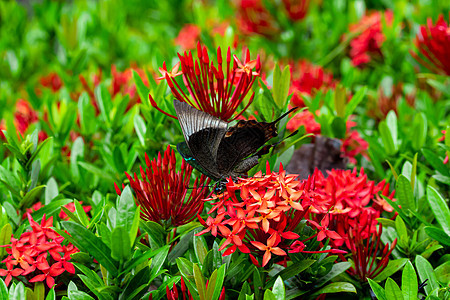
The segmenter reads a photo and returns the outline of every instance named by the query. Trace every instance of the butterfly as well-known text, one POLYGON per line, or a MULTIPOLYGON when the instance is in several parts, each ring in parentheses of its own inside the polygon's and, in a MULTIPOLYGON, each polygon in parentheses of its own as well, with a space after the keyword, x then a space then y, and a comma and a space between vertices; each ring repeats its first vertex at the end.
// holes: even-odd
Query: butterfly
POLYGON ((277 144, 265 145, 269 140, 278 135, 276 125, 281 119, 297 108, 291 109, 273 122, 258 122, 254 120, 240 120, 234 126, 228 127, 228 123, 205 112, 199 110, 184 102, 174 100, 173 104, 186 142, 177 143, 177 150, 188 163, 205 175, 216 181, 221 181, 222 179, 230 177, 234 179, 240 176, 245 176, 250 169, 257 165, 260 157, 269 152, 270 148, 277 144))

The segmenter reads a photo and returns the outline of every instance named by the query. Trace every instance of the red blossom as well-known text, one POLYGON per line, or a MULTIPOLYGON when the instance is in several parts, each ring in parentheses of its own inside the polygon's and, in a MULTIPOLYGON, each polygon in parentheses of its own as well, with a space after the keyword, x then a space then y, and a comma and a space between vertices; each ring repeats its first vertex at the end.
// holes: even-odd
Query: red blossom
POLYGON ((420 53, 415 53, 414 51, 410 51, 411 55, 420 63, 434 73, 450 75, 450 58, 449 54, 450 44, 450 28, 448 23, 444 20, 444 16, 441 14, 434 26, 431 18, 427 18, 427 24, 420 27, 420 32, 416 35, 415 44, 420 53))
POLYGON ((40 79, 40 81, 41 85, 47 88, 50 88, 54 93, 60 90, 63 84, 61 79, 57 73, 53 72, 54 73, 51 73, 46 76, 42 76, 40 79))
POLYGON ((245 35, 259 34, 264 36, 269 37, 273 36, 279 32, 278 25, 273 17, 270 13, 266 8, 261 0, 236 0, 237 14, 237 22, 239 30, 245 35))
POLYGON ((199 39, 201 31, 200 27, 194 24, 185 24, 174 41, 176 45, 180 46, 182 50, 182 51, 194 49, 196 46, 196 44, 199 39))
POLYGON ((305 105, 303 101, 302 96, 306 95, 310 96, 314 96, 318 90, 325 91, 329 89, 334 89, 336 84, 335 80, 333 80, 333 74, 319 66, 317 66, 306 60, 300 60, 294 63, 290 63, 291 78, 290 93, 294 93, 291 100, 292 106, 304 107, 305 105))
POLYGON ((357 162, 355 157, 358 155, 364 156, 369 161, 369 157, 367 151, 369 147, 368 142, 363 139, 360 135, 358 131, 351 129, 358 124, 348 119, 347 124, 347 130, 346 135, 343 141, 341 149, 345 157, 349 158, 349 163, 356 164, 357 162))
MULTIPOLYGON (((306 133, 311 133, 315 135, 320 134, 321 132, 321 127, 319 123, 315 121, 315 117, 314 117, 313 113, 307 110, 304 110, 297 113, 295 113, 293 117, 288 121, 287 125, 287 129, 293 132, 298 129, 302 126, 306 127, 305 128, 306 133)), ((319 114, 319 110, 315 113, 319 114)))
MULTIPOLYGON (((297 175, 293 174, 287 175, 281 166, 280 172, 271 172, 268 165, 266 175, 259 171, 253 178, 238 178, 236 182, 228 180, 225 192, 219 195, 214 195, 210 200, 215 201, 208 214, 210 214, 206 222, 198 215, 200 222, 207 228, 196 235, 201 235, 210 231, 214 236, 218 235, 226 239, 219 250, 227 249, 222 256, 226 256, 238 250, 244 253, 248 253, 252 261, 256 265, 266 266, 272 260, 279 260, 278 256, 285 256, 292 242, 301 236, 294 231, 310 210, 323 211, 325 204, 322 197, 314 192, 314 178, 311 177, 303 181, 296 180, 297 175), (258 262, 257 257, 263 256, 262 263, 258 262), (214 213, 218 213, 215 218, 210 216, 214 213)), ((309 249, 305 247, 300 252, 321 253, 319 249, 309 249)), ((317 237, 317 232, 306 240, 317 237)), ((325 253, 332 250, 324 250, 325 253)))
MULTIPOLYGON (((230 121, 235 119, 240 116, 251 103, 254 97, 254 91, 250 96, 249 101, 245 108, 239 113, 233 117, 239 106, 247 96, 260 71, 261 66, 259 56, 254 60, 250 60, 250 54, 248 48, 242 63, 236 56, 232 56, 230 48, 228 48, 226 60, 226 66, 222 66, 223 60, 220 46, 217 50, 217 67, 210 60, 206 46, 202 48, 200 42, 197 45, 197 54, 198 60, 194 60, 191 51, 178 54, 180 60, 181 72, 178 71, 178 62, 169 73, 167 69, 165 62, 160 70, 162 76, 157 79, 162 79, 166 80, 175 98, 211 115, 219 118, 225 121, 230 121), (183 81, 189 93, 187 94, 174 78, 182 74, 183 76, 183 81)), ((153 107, 173 118, 177 118, 160 109, 150 94, 149 99, 153 107)))
POLYGON ((145 85, 148 86, 149 84, 147 77, 145 73, 142 69, 136 67, 126 68, 123 72, 117 71, 116 65, 112 65, 111 70, 112 80, 110 88, 112 97, 115 97, 118 93, 122 96, 128 95, 130 99, 126 109, 128 110, 137 103, 141 103, 141 100, 137 92, 137 89, 133 79, 133 71, 137 72, 140 77, 145 85))
POLYGON ((55 283, 55 278, 66 271, 74 275, 75 271, 73 264, 68 261, 71 259, 70 255, 79 251, 72 244, 62 245, 64 238, 50 228, 53 224, 51 216, 48 220, 44 215, 40 224, 34 221, 28 212, 27 216, 31 226, 32 231, 23 232, 18 240, 13 237, 11 239, 11 244, 1 246, 6 247, 6 251, 9 255, 1 262, 6 264, 6 269, 0 269, 0 276, 6 276, 5 283, 8 285, 13 277, 24 276, 31 282, 45 281, 50 289, 55 283))
POLYGON ((386 23, 388 26, 392 25, 393 17, 392 11, 380 12, 376 11, 362 17, 358 24, 350 25, 349 32, 359 34, 350 41, 350 57, 352 60, 352 64, 357 67, 361 67, 367 64, 375 57, 382 57, 381 47, 386 38, 382 30, 382 18, 385 18, 386 23))
POLYGON ((308 11, 310 0, 282 0, 283 3, 289 17, 292 21, 298 21, 303 19, 306 15, 308 11))
MULTIPOLYGON (((203 199, 207 197, 209 192, 207 187, 210 181, 203 175, 199 178, 197 178, 190 189, 190 180, 193 168, 183 160, 181 164, 181 172, 176 172, 176 163, 175 152, 168 146, 162 157, 160 152, 157 159, 150 161, 147 155, 145 155, 146 165, 146 169, 140 168, 141 180, 134 172, 134 178, 126 172, 126 175, 130 182, 131 187, 135 193, 137 204, 141 206, 141 217, 145 220, 157 222, 164 226, 174 227, 189 223, 203 208, 203 199)), ((115 185, 116 191, 121 194, 120 189, 115 185)))

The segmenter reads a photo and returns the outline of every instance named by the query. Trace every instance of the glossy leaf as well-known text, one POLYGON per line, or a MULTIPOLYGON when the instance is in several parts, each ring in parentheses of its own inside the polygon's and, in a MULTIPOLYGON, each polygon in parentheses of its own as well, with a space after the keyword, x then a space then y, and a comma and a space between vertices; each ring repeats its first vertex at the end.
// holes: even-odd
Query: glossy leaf
POLYGON ((431 209, 436 218, 436 219, 441 226, 445 233, 450 237, 450 211, 448 206, 446 202, 438 192, 434 188, 429 185, 427 188, 427 199, 431 209))
POLYGON ((402 273, 402 278, 401 289, 405 300, 417 300, 418 286, 417 276, 413 266, 409 260, 405 265, 405 266, 402 273))

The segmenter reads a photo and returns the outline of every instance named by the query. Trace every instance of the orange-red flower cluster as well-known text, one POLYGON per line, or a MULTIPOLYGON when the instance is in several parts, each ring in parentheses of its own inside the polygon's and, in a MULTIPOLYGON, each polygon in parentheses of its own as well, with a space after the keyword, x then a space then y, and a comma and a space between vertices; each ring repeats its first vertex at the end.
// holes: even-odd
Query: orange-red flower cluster
POLYGON ((416 37, 415 43, 419 51, 424 57, 423 58, 414 52, 410 51, 413 57, 420 63, 430 70, 436 73, 450 75, 450 58, 449 54, 450 44, 450 28, 448 23, 444 20, 444 16, 440 15, 435 25, 434 26, 430 17, 427 21, 427 24, 420 27, 420 32, 416 37))
POLYGON ((62 80, 61 79, 57 73, 53 72, 45 76, 41 77, 40 80, 41 85, 52 90, 54 93, 60 90, 63 84, 62 80))
POLYGON ((277 22, 263 4, 262 0, 236 0, 237 12, 237 24, 240 31, 245 35, 259 34, 265 36, 270 37, 274 35, 279 32, 279 28, 277 22))
POLYGON ((174 40, 175 44, 181 47, 182 51, 193 49, 196 47, 196 44, 199 39, 201 31, 200 27, 194 24, 186 24, 180 31, 178 35, 174 40))
POLYGON ((375 57, 382 57, 381 47, 386 38, 382 30, 382 18, 384 17, 387 25, 391 25, 393 20, 393 15, 392 11, 380 12, 376 11, 363 17, 358 24, 350 25, 349 32, 358 34, 350 43, 350 57, 354 66, 363 66, 370 62, 375 57))
MULTIPOLYGON (((236 182, 229 180, 226 186, 226 190, 223 194, 212 196, 215 201, 206 221, 199 216, 199 220, 206 228, 197 235, 201 235, 209 232, 214 236, 218 235, 226 239, 221 245, 220 250, 227 248, 223 255, 225 256, 233 253, 238 249, 244 253, 249 253, 254 264, 259 266, 259 261, 255 258, 263 256, 262 266, 266 266, 273 256, 287 256, 286 251, 297 252, 317 252, 316 249, 306 249, 303 241, 297 240, 300 236, 294 231, 298 224, 303 220, 310 210, 326 213, 326 209, 328 200, 315 193, 314 188, 315 179, 311 177, 303 181, 296 180, 297 175, 287 175, 281 167, 280 173, 272 172, 267 164, 267 174, 257 173, 253 178, 238 178, 236 182)), ((330 234, 331 239, 341 239, 337 234, 330 234)))
MULTIPOLYGON (((246 97, 260 72, 261 66, 259 56, 254 60, 250 60, 250 54, 247 48, 243 64, 236 55, 231 56, 231 50, 228 48, 226 60, 226 66, 222 66, 223 60, 220 46, 217 50, 217 68, 210 59, 206 47, 201 47, 200 42, 197 45, 197 54, 198 60, 194 60, 191 51, 186 52, 182 55, 178 54, 180 62, 173 67, 171 71, 168 71, 165 62, 160 70, 162 75, 159 79, 165 79, 176 99, 185 102, 198 109, 223 120, 228 121, 236 119, 251 103, 254 97, 254 91, 252 94, 247 105, 240 113, 233 117, 238 107, 246 97), (187 95, 174 78, 183 74, 183 81, 189 93, 187 95), (178 71, 180 64, 182 71, 178 71)), ((168 116, 176 118, 159 109, 153 98, 149 95, 152 106, 153 106, 168 116)))
POLYGON ((303 95, 314 96, 318 90, 326 91, 328 89, 334 89, 336 83, 331 72, 324 70, 321 66, 317 66, 306 60, 300 60, 295 63, 290 63, 291 79, 290 93, 294 93, 291 100, 293 106, 304 107, 305 105, 302 98, 303 95))
MULTIPOLYGON (((31 208, 27 208, 25 213, 22 218, 25 219, 25 217, 29 214, 31 214, 36 211, 40 209, 45 206, 40 202, 36 202, 38 203, 33 204, 31 208)), ((66 208, 71 212, 75 212, 76 208, 75 207, 75 203, 71 202, 63 206, 66 208)), ((59 218, 62 220, 69 220, 69 218, 67 214, 61 209, 60 213, 59 214, 59 218)), ((93 208, 89 205, 82 206, 85 213, 87 213, 93 208)), ((83 204, 82 200, 81 202, 80 200, 80 204, 83 204)))
POLYGON ((289 18, 293 21, 298 21, 303 19, 306 15, 308 11, 310 0, 284 0, 282 1, 287 12, 289 18))
POLYGON ((72 258, 69 256, 79 250, 71 244, 66 245, 62 245, 64 238, 50 228, 53 226, 53 216, 46 220, 45 213, 42 219, 41 224, 39 224, 33 220, 30 214, 27 214, 32 230, 22 234, 18 240, 13 237, 11 239, 11 243, 1 247, 6 247, 6 252, 10 255, 1 262, 6 264, 6 269, 0 269, 0 276, 6 276, 5 282, 7 286, 13 277, 22 276, 29 278, 28 282, 33 282, 46 281, 48 287, 51 288, 55 285, 55 278, 66 271, 73 274, 75 273, 75 267, 68 261, 72 258))
MULTIPOLYGON (((207 187, 210 181, 203 175, 196 179, 190 189, 190 180, 193 168, 183 160, 181 164, 181 172, 176 172, 176 163, 175 152, 168 146, 162 158, 161 153, 158 153, 158 158, 150 161, 147 155, 145 155, 146 165, 146 169, 140 168, 141 179, 140 180, 134 172, 134 178, 127 173, 126 175, 130 182, 130 186, 135 193, 137 204, 141 206, 141 217, 145 220, 157 222, 164 226, 180 226, 188 223, 194 219, 197 213, 201 212, 204 204, 203 199, 209 196, 209 191, 207 187)), ((120 195, 121 191, 115 183, 116 192, 120 195)))

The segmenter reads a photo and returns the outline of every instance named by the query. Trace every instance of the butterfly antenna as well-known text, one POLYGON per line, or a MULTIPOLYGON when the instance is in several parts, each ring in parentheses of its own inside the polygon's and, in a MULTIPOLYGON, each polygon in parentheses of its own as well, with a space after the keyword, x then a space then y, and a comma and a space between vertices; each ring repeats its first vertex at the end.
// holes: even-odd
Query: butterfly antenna
POLYGON ((283 114, 278 118, 272 122, 271 123, 271 124, 275 124, 277 123, 286 116, 292 112, 298 109, 299 108, 301 107, 295 107, 291 109, 287 112, 283 114))

